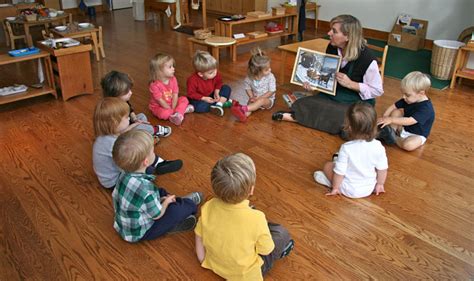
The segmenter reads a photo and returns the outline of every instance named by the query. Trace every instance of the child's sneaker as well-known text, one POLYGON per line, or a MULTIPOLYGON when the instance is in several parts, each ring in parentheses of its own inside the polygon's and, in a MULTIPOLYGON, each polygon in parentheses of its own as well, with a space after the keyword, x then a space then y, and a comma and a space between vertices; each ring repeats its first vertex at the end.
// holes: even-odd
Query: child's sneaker
POLYGON ((182 197, 182 198, 186 198, 191 200, 197 205, 199 205, 203 200, 204 196, 202 192, 192 192, 182 197))
POLYGON ((280 258, 284 258, 284 257, 288 256, 294 247, 294 241, 292 238, 287 245, 285 247, 280 257, 280 258))
POLYGON ((183 161, 178 159, 179 160, 165 160, 156 164, 154 172, 156 174, 161 175, 173 172, 175 172, 181 169, 183 165, 183 161))
POLYGON ((178 112, 176 112, 169 117, 169 121, 178 126, 181 125, 182 122, 184 118, 184 116, 178 112))
POLYGON ((232 105, 232 100, 228 99, 230 100, 227 100, 225 103, 224 102, 222 107, 225 108, 230 108, 232 105))
POLYGON ((193 230, 197 222, 197 220, 195 216, 194 215, 190 215, 185 219, 170 230, 168 233, 169 234, 177 233, 187 231, 193 230))
POLYGON ((184 113, 186 114, 194 112, 195 110, 194 106, 190 104, 188 104, 184 113))
POLYGON ((215 105, 211 105, 210 107, 210 111, 214 114, 218 116, 222 116, 224 115, 224 111, 222 107, 223 106, 215 105))
POLYGON ((243 109, 243 107, 236 101, 234 101, 232 105, 231 110, 232 114, 241 122, 245 122, 247 120, 247 116, 243 109))
POLYGON ((395 131, 391 126, 387 125, 380 130, 379 133, 378 139, 382 140, 384 142, 389 145, 394 144, 395 144, 396 140, 396 135, 395 131))
POLYGON ((154 136, 161 137, 169 137, 167 136, 171 135, 172 131, 171 127, 167 126, 156 125, 155 127, 155 131, 154 136))
POLYGON ((316 182, 322 185, 329 187, 331 187, 331 183, 329 179, 326 176, 323 171, 317 171, 315 172, 314 172, 313 176, 316 182))

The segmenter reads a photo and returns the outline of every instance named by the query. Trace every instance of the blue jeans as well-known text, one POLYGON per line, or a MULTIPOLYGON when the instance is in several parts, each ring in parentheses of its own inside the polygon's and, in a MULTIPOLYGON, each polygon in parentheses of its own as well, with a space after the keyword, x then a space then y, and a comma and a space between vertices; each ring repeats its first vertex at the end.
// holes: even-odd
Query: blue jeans
MULTIPOLYGON (((182 198, 176 197, 176 202, 169 204, 164 215, 162 217, 155 221, 151 228, 144 235, 141 240, 152 240, 157 238, 165 234, 185 219, 190 215, 196 214, 197 210, 196 204, 190 199, 186 198, 182 198)), ((160 197, 166 196, 168 194, 166 190, 162 188, 159 188, 160 197)))
MULTIPOLYGON (((209 112, 210 110, 210 106, 216 104, 210 104, 204 101, 200 100, 195 100, 189 99, 190 103, 194 106, 195 110, 194 112, 200 113, 209 112)), ((225 97, 228 100, 230 96, 231 92, 231 88, 227 85, 223 85, 220 90, 219 94, 221 97, 225 97)), ((208 95, 213 97, 213 93, 210 93, 212 94, 208 95)))

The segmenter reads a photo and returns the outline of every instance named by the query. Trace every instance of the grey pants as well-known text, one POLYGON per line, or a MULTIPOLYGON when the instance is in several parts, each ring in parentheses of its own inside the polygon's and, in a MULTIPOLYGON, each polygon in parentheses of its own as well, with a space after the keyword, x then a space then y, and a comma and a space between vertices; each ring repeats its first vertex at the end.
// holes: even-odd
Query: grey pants
POLYGON ((275 261, 281 258, 283 251, 288 244, 290 242, 291 238, 286 228, 278 224, 268 222, 268 226, 275 246, 274 250, 268 255, 264 256, 261 256, 265 263, 262 266, 262 274, 265 275, 272 268, 275 261))
MULTIPOLYGON (((135 129, 145 130, 146 131, 152 135, 154 134, 154 126, 150 124, 140 124, 136 126, 135 129)), ((146 115, 142 114, 144 113, 140 113, 136 115, 138 120, 148 122, 146 115)))

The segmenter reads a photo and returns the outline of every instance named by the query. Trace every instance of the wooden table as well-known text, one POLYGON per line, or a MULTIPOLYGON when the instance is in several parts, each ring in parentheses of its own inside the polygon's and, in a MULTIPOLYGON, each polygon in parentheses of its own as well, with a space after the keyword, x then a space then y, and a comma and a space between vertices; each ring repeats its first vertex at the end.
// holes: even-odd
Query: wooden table
POLYGON ((269 21, 278 22, 284 27, 286 27, 283 32, 270 35, 264 37, 254 38, 246 40, 237 40, 236 45, 237 46, 256 42, 261 41, 288 36, 297 35, 297 14, 287 14, 283 15, 276 15, 265 17, 247 17, 246 19, 234 21, 225 21, 215 20, 215 36, 233 37, 233 28, 239 25, 269 21))
POLYGON ((278 49, 280 49, 281 54, 280 73, 279 78, 280 84, 285 84, 283 83, 285 76, 285 70, 287 55, 287 53, 291 53, 296 54, 299 47, 304 48, 324 53, 326 52, 326 49, 330 41, 322 38, 310 40, 279 46, 278 45, 278 49))
POLYGON ((230 49, 230 56, 233 62, 237 61, 236 60, 236 45, 235 43, 226 45, 222 45, 218 46, 217 45, 209 44, 204 40, 200 40, 194 37, 193 37, 188 38, 189 53, 190 57, 194 56, 195 49, 195 45, 200 45, 205 46, 209 49, 208 50, 216 60, 218 63, 219 61, 220 49, 229 47, 230 49))
MULTIPOLYGON (((43 87, 38 89, 30 88, 25 92, 10 95, 6 96, 0 96, 0 105, 20 100, 27 99, 33 97, 40 96, 48 94, 53 94, 57 99, 57 94, 53 79, 53 73, 51 60, 49 52, 41 51, 37 54, 18 57, 12 57, 7 54, 0 55, 0 66, 15 63, 24 62, 37 59, 43 61, 43 66, 45 77, 45 83, 43 87)), ((35 85, 36 81, 33 81, 31 83, 35 85)))
POLYGON ((76 46, 67 48, 53 49, 42 44, 38 44, 38 47, 51 54, 55 72, 54 72, 57 84, 60 89, 64 101, 76 96, 84 94, 93 94, 93 87, 92 73, 89 53, 92 49, 90 44, 76 46))
POLYGON ((72 17, 72 14, 66 13, 62 14, 52 18, 47 17, 45 18, 40 18, 36 20, 31 21, 27 21, 24 17, 16 17, 18 18, 10 22, 10 23, 22 25, 24 29, 24 32, 26 36, 27 45, 30 47, 34 46, 33 45, 33 41, 30 32, 30 27, 34 26, 43 25, 47 25, 51 23, 60 23, 65 26, 68 20, 70 21, 72 17))
POLYGON ((98 36, 99 32, 99 28, 95 27, 92 23, 88 28, 80 28, 77 23, 69 23, 65 31, 58 31, 55 29, 50 30, 55 36, 60 37, 75 38, 79 38, 90 37, 93 43, 93 46, 97 62, 100 61, 100 56, 101 55, 105 59, 105 53, 103 45, 103 39, 98 36), (99 56, 99 52, 100 50, 100 55, 99 56))

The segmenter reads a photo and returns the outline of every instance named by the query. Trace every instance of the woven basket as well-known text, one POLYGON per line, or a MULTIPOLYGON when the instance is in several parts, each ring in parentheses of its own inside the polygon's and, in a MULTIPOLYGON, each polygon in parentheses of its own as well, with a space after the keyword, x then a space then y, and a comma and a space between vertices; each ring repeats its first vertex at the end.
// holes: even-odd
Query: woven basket
POLYGON ((26 22, 27 21, 35 21, 37 18, 37 14, 28 14, 30 15, 25 15, 26 22))
POLYGON ((195 38, 199 40, 204 40, 211 37, 212 35, 211 31, 207 29, 197 29, 199 30, 195 30, 194 33, 195 38))
POLYGON ((447 80, 451 79, 453 73, 456 56, 459 48, 465 44, 457 41, 445 40, 435 40, 433 46, 430 71, 433 77, 442 80, 447 80))

